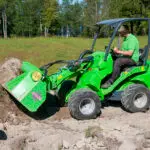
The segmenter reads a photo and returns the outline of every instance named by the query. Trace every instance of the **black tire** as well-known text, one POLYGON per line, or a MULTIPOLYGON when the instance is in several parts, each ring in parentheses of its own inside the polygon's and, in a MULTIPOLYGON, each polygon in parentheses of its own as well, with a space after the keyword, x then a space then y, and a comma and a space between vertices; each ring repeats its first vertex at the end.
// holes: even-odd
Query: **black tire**
POLYGON ((67 93, 69 93, 73 87, 73 86, 77 83, 71 80, 67 80, 62 83, 60 88, 57 93, 57 99, 58 97, 57 101, 57 105, 61 107, 65 106, 65 101, 67 93))
POLYGON ((87 89, 81 89, 79 90, 78 90, 71 95, 68 102, 68 107, 73 118, 80 120, 95 119, 99 114, 100 116, 101 108, 101 103, 99 97, 94 91, 87 89), (91 108, 91 112, 89 111, 90 112, 83 113, 83 107, 81 106, 86 106, 84 105, 88 103, 89 105, 91 102, 91 106, 93 106, 89 108, 91 108))
POLYGON ((124 108, 128 111, 133 113, 138 112, 144 112, 148 110, 150 106, 150 93, 148 89, 143 85, 139 84, 132 84, 134 85, 130 85, 127 89, 126 88, 122 94, 122 97, 121 102, 124 108), (140 102, 138 102, 139 99, 140 102), (138 97, 138 100, 137 99, 138 97), (141 101, 142 100, 144 101, 141 101))

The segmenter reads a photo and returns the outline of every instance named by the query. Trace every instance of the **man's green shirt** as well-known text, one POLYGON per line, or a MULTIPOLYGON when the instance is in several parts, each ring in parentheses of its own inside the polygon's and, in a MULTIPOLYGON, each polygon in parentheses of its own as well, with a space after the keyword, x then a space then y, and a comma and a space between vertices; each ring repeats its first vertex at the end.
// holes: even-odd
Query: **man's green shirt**
POLYGON ((124 38, 124 39, 121 50, 125 51, 132 50, 133 50, 133 53, 131 57, 135 62, 138 62, 139 60, 139 43, 137 39, 133 34, 129 34, 128 37, 124 38))

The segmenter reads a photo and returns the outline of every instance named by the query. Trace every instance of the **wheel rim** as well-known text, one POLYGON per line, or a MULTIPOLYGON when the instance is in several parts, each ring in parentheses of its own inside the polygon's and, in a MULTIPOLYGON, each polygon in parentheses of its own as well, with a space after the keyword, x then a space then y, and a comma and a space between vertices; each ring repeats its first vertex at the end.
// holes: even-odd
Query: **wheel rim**
POLYGON ((138 108, 142 108, 146 106, 148 99, 146 94, 142 92, 137 94, 134 96, 134 105, 138 108))
POLYGON ((84 99, 80 102, 79 109, 81 113, 85 115, 89 115, 92 114, 95 109, 95 104, 94 100, 90 98, 85 98, 87 99, 84 99))

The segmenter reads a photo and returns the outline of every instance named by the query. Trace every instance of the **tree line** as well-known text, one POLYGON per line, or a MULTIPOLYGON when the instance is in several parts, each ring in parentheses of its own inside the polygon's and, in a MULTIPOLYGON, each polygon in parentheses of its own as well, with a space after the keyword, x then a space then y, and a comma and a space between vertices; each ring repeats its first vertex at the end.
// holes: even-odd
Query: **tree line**
MULTIPOLYGON (((44 36, 67 36, 65 37, 74 36, 72 37, 80 36, 84 36, 89 37, 93 36, 94 30, 94 24, 99 21, 106 19, 114 18, 129 17, 150 17, 150 0, 84 0, 80 1, 76 0, 62 0, 61 4, 56 0, 0 0, 0 36, 5 38, 10 37, 17 36, 21 37, 21 36, 25 37, 44 36)), ((140 28, 138 32, 142 32, 144 24, 140 24, 139 27, 140 28)))

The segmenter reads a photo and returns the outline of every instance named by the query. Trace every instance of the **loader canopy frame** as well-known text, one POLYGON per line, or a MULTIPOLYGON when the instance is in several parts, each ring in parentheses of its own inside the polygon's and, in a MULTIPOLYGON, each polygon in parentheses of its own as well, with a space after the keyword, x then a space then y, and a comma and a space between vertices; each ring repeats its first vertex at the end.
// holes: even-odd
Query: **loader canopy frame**
POLYGON ((109 43, 107 47, 106 46, 104 61, 107 61, 108 54, 109 54, 112 43, 121 25, 127 22, 133 23, 133 21, 147 21, 148 23, 148 41, 147 45, 145 58, 144 61, 144 65, 146 65, 146 62, 148 58, 148 56, 150 49, 150 18, 121 18, 117 19, 114 19, 106 20, 99 22, 97 22, 96 26, 98 26, 98 31, 94 38, 93 45, 92 43, 92 48, 91 48, 93 51, 98 35, 100 31, 100 27, 103 25, 106 25, 114 27, 114 30, 109 43))

